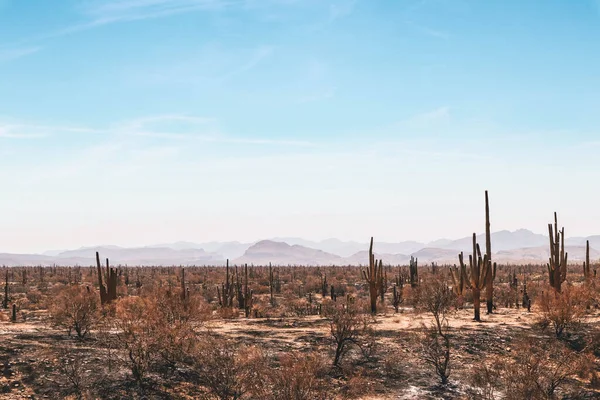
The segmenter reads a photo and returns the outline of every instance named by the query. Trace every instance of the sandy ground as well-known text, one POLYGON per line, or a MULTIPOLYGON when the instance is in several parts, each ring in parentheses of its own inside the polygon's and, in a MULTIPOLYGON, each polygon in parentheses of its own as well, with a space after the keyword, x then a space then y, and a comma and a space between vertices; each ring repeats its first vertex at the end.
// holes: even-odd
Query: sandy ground
MULTIPOLYGON (((483 322, 474 322, 471 309, 460 310, 449 315, 453 346, 452 361, 455 366, 451 379, 455 385, 443 393, 436 386, 436 379, 432 370, 421 362, 414 351, 410 336, 424 324, 431 323, 432 319, 428 314, 415 314, 410 308, 401 313, 376 316, 374 326, 381 351, 385 354, 396 353, 398 370, 403 371, 397 379, 388 379, 376 383, 371 394, 363 400, 390 399, 431 399, 460 398, 461 386, 470 366, 480 361, 485 354, 506 354, 510 349, 510 338, 529 330, 536 319, 536 314, 520 309, 501 309, 493 315, 482 314, 483 322)), ((34 317, 27 322, 21 323, 0 322, 0 366, 2 373, 0 380, 0 399, 43 398, 53 398, 34 393, 34 385, 28 366, 39 361, 43 350, 67 339, 64 331, 60 331, 43 322, 41 316, 34 317)), ((229 336, 245 343, 254 343, 271 352, 287 351, 291 349, 318 349, 325 354, 331 349, 328 321, 318 316, 297 318, 267 319, 246 319, 210 321, 206 327, 218 333, 229 336)), ((588 317, 590 323, 598 324, 599 318, 597 313, 588 317)), ((39 383, 41 378, 37 376, 35 382, 39 383)))

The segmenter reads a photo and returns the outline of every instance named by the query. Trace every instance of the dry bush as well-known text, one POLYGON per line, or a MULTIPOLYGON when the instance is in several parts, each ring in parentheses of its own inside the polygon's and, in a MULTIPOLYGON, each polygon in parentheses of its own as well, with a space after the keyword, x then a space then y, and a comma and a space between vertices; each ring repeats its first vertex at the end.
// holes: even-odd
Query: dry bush
POLYGON ((502 398, 501 389, 503 385, 501 378, 501 372, 496 365, 492 363, 489 365, 485 363, 482 365, 477 364, 471 367, 468 381, 470 385, 467 390, 468 398, 474 400, 494 400, 502 398))
POLYGON ((341 392, 342 399, 346 400, 350 400, 362 398, 366 395, 370 393, 372 389, 372 382, 367 378, 360 372, 350 377, 344 386, 341 392))
POLYGON ((178 363, 183 361, 190 352, 197 337, 196 331, 210 316, 211 312, 208 306, 200 296, 193 295, 183 300, 180 295, 160 292, 151 298, 148 307, 147 318, 151 319, 154 323, 153 335, 156 340, 157 352, 163 362, 170 370, 174 371, 178 363))
POLYGON ((589 360, 585 354, 576 352, 570 349, 562 342, 556 339, 538 338, 520 338, 513 346, 511 352, 513 358, 502 358, 490 363, 483 368, 475 365, 470 394, 470 398, 490 400, 500 398, 511 400, 529 399, 534 400, 545 400, 559 398, 559 394, 568 382, 578 376, 587 376, 589 369, 589 360))
POLYGON ((581 290, 569 285, 565 285, 561 293, 558 293, 550 288, 541 293, 539 301, 540 310, 542 314, 541 318, 539 322, 542 327, 551 326, 553 327, 556 338, 563 338, 568 331, 576 331, 580 326, 585 313, 585 306, 583 302, 581 290))
POLYGON ((58 349, 54 365, 55 369, 63 380, 62 385, 67 388, 65 395, 75 395, 78 399, 89 398, 86 394, 91 384, 91 379, 86 359, 83 355, 79 354, 72 348, 63 347, 58 349))
POLYGON ((440 334, 442 333, 442 326, 446 320, 446 316, 455 302, 455 295, 453 291, 449 289, 444 279, 440 277, 433 277, 426 283, 428 284, 419 286, 417 290, 415 290, 416 298, 415 307, 419 310, 429 312, 434 318, 435 324, 440 334))
POLYGON ((327 316, 330 320, 330 334, 334 343, 335 349, 333 365, 337 367, 349 350, 353 347, 357 348, 361 351, 363 355, 369 355, 374 348, 375 343, 373 330, 371 327, 371 320, 368 314, 364 313, 361 306, 353 302, 346 304, 341 304, 334 307, 327 316))
POLYGON ((80 286, 71 286, 62 290, 53 300, 50 309, 50 313, 54 323, 67 329, 70 336, 73 329, 76 333, 78 338, 84 339, 87 335, 98 323, 100 318, 99 309, 99 302, 97 294, 89 291, 85 288, 80 286))
POLYGON ((199 342, 193 353, 193 368, 197 376, 197 383, 206 388, 208 392, 205 398, 212 398, 222 400, 265 398, 266 394, 264 370, 266 370, 266 361, 264 356, 258 348, 239 345, 229 340, 216 337, 207 334, 199 342))
POLYGON ((156 334, 157 322, 151 315, 152 310, 151 306, 152 302, 146 298, 138 297, 126 297, 119 300, 115 307, 116 314, 113 322, 116 329, 117 342, 125 352, 126 356, 124 362, 130 370, 134 378, 138 383, 142 382, 151 365, 158 351, 160 337, 156 334))
POLYGON ((423 325, 423 333, 417 337, 417 344, 420 348, 419 356, 423 362, 431 366, 440 379, 442 385, 446 385, 452 370, 450 361, 451 347, 448 322, 444 319, 439 327, 435 323, 429 326, 423 325))
POLYGON ((291 352, 279 357, 279 367, 270 369, 268 376, 270 387, 270 398, 273 400, 283 399, 296 400, 309 400, 328 399, 328 386, 325 377, 327 372, 327 368, 323 359, 318 353, 309 353, 291 352))

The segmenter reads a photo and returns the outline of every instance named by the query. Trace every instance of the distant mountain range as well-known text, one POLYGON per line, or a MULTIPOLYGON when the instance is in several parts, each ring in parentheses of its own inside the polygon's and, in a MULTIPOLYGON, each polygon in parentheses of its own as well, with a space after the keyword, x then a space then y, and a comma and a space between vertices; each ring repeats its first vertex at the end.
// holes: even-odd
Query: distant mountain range
MULTIPOLYGON (((278 265, 363 265, 368 262, 368 243, 329 239, 321 241, 311 241, 298 238, 275 238, 251 243, 231 242, 214 242, 202 243, 180 242, 135 248, 126 248, 110 245, 69 250, 49 251, 42 254, 18 254, 0 253, 0 265, 95 265, 95 252, 99 251, 102 258, 109 258, 115 265, 155 265, 159 266, 176 265, 223 265, 228 258, 232 264, 247 264, 264 265, 271 263, 278 265)), ((417 257, 421 263, 456 264, 458 252, 464 251, 468 255, 472 250, 472 237, 466 237, 456 240, 440 239, 427 243, 408 241, 396 243, 375 242, 374 248, 377 258, 381 258, 387 264, 406 264, 411 256, 417 257)), ((494 260, 500 263, 535 263, 544 262, 549 258, 548 237, 525 229, 520 229, 512 232, 504 230, 492 233, 492 248, 494 260)), ((600 259, 600 235, 586 237, 572 237, 565 240, 566 248, 570 261, 582 261, 585 255, 585 241, 590 240, 590 255, 592 259, 600 259)), ((483 234, 477 236, 478 243, 484 248, 485 238, 483 234)))

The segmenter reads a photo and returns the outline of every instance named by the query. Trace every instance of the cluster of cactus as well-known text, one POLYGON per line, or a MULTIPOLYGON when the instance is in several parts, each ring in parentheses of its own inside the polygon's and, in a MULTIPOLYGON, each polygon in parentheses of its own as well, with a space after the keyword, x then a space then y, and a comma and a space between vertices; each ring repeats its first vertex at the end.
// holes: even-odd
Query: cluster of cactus
POLYGON ((550 247, 550 255, 549 262, 547 265, 550 286, 559 293, 561 292, 561 285, 566 280, 567 270, 567 263, 568 255, 565 251, 565 247, 564 243, 565 239, 565 235, 564 226, 559 232, 558 227, 556 211, 554 214, 554 230, 552 223, 548 224, 550 247))
MULTIPOLYGON (((479 245, 476 240, 476 235, 474 232, 472 241, 473 245, 473 254, 469 256, 469 269, 467 275, 466 283, 472 291, 473 295, 474 311, 474 317, 475 321, 480 321, 480 302, 481 290, 485 287, 488 276, 492 268, 486 254, 482 257, 479 245)), ((461 270, 467 271, 462 251, 459 255, 459 259, 461 270)))
POLYGON ((409 267, 410 275, 410 283, 412 288, 416 288, 417 287, 419 283, 418 272, 418 259, 416 259, 412 256, 411 255, 409 267))
POLYGON ((465 283, 466 279, 466 269, 464 263, 461 263, 460 270, 456 265, 450 268, 450 274, 453 284, 452 289, 456 296, 460 298, 460 297, 464 296, 465 289, 466 287, 465 283))
POLYGON ((217 292, 219 304, 220 306, 225 308, 229 308, 233 306, 233 299, 235 295, 234 289, 233 274, 230 280, 229 265, 229 261, 227 258, 226 263, 226 278, 225 282, 221 286, 221 290, 217 285, 217 292))
POLYGON ((253 291, 249 290, 248 279, 248 266, 249 265, 245 264, 244 269, 244 282, 243 287, 238 274, 238 270, 237 265, 235 269, 238 306, 239 309, 244 309, 245 314, 246 318, 248 318, 253 305, 253 291))
POLYGON ((103 283, 102 274, 102 268, 99 254, 100 253, 96 252, 96 259, 98 278, 100 294, 101 304, 104 305, 109 303, 117 298, 117 284, 118 278, 116 269, 110 268, 109 259, 106 259, 106 287, 103 283))
POLYGON ((362 271, 362 275, 369 286, 369 290, 371 311, 372 314, 376 314, 377 310, 377 301, 378 295, 382 285, 381 283, 383 279, 383 265, 381 260, 377 261, 373 253, 373 237, 371 237, 369 251, 369 265, 367 269, 362 271))

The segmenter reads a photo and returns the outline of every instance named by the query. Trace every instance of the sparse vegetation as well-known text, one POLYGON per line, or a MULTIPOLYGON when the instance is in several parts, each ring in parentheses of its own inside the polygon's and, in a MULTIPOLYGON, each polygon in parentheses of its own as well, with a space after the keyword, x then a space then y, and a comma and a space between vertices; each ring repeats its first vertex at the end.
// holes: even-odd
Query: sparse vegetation
MULTIPOLYGON (((398 396, 489 399, 504 398, 554 399, 563 396, 598 396, 600 369, 598 297, 600 293, 587 247, 585 267, 567 268, 563 233, 554 222, 550 262, 545 265, 492 265, 488 237, 483 255, 474 235, 468 265, 460 254, 458 266, 432 264, 421 267, 413 257, 407 265, 393 266, 375 258, 372 241, 365 267, 353 266, 329 267, 227 265, 223 267, 128 267, 97 263, 94 267, 6 267, 3 272, 4 290, 2 314, 5 393, 12 399, 17 392, 37 397, 126 398, 286 399, 305 400, 313 399, 394 398, 398 396), (482 317, 479 304, 485 287, 488 315, 482 317)), ((486 228, 489 224, 489 212, 486 206, 486 228)))

